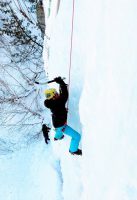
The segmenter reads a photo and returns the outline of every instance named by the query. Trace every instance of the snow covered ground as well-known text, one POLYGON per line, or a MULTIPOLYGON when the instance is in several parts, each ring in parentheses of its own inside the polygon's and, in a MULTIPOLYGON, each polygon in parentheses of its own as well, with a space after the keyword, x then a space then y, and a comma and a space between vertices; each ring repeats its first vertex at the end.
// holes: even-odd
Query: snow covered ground
MULTIPOLYGON (((137 86, 137 58, 136 54, 137 50, 137 16, 136 12, 137 4, 136 0, 117 0, 113 1, 109 0, 101 1, 85 0, 87 1, 75 1, 74 31, 73 40, 72 65, 71 70, 68 124, 78 131, 82 134, 82 140, 80 145, 83 150, 83 157, 71 156, 68 152, 70 138, 66 136, 64 140, 55 143, 52 139, 54 136, 54 130, 51 134, 51 144, 47 147, 42 139, 28 148, 8 157, 1 158, 0 162, 0 200, 29 200, 33 199, 42 200, 124 200, 136 200, 137 198, 137 137, 137 94, 136 90, 137 86)), ((58 14, 53 13, 54 16, 50 22, 51 27, 48 34, 50 34, 49 51, 49 60, 45 62, 45 71, 48 69, 49 79, 59 76, 66 77, 66 83, 68 83, 69 77, 69 63, 72 10, 72 0, 61 0, 58 14)), ((47 59, 46 49, 42 55, 47 59)), ((52 87, 57 87, 57 84, 51 84, 52 87)))

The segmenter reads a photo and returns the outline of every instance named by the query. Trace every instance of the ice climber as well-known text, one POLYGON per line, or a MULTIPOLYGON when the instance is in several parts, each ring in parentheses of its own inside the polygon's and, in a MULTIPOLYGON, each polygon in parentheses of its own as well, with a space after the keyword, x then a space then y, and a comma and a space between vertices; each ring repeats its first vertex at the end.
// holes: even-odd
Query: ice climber
POLYGON ((82 150, 81 150, 78 148, 81 137, 79 133, 66 124, 67 118, 67 109, 65 106, 66 103, 68 98, 68 92, 67 85, 63 80, 61 77, 56 77, 54 80, 55 82, 59 84, 59 93, 57 92, 55 88, 51 88, 44 91, 46 98, 45 102, 44 100, 44 105, 48 108, 49 108, 52 114, 52 119, 53 125, 55 129, 55 133, 54 140, 60 140, 64 138, 64 134, 65 134, 71 137, 69 152, 74 155, 82 155, 82 150))

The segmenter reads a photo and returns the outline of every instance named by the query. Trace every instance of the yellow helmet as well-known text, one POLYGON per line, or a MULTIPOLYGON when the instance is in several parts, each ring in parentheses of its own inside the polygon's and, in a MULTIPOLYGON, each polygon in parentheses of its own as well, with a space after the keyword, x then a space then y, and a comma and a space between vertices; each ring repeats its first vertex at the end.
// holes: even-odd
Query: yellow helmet
POLYGON ((57 92, 55 88, 51 88, 46 90, 45 89, 44 93, 46 97, 47 100, 48 98, 48 100, 54 97, 54 96, 57 92))

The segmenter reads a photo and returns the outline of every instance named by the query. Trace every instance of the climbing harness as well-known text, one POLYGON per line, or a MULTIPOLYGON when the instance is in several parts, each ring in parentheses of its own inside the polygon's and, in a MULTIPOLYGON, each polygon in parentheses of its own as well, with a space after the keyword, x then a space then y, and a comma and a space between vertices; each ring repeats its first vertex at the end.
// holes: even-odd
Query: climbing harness
POLYGON ((67 125, 67 121, 66 121, 61 131, 64 132, 67 125))

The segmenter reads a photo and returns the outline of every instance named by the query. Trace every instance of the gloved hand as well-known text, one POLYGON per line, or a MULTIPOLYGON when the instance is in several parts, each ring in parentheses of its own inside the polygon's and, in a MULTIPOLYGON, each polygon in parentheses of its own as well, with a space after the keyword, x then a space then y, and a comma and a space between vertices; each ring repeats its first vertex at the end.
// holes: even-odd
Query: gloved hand
POLYGON ((64 83, 63 79, 60 77, 56 77, 54 80, 55 82, 59 84, 64 83))

